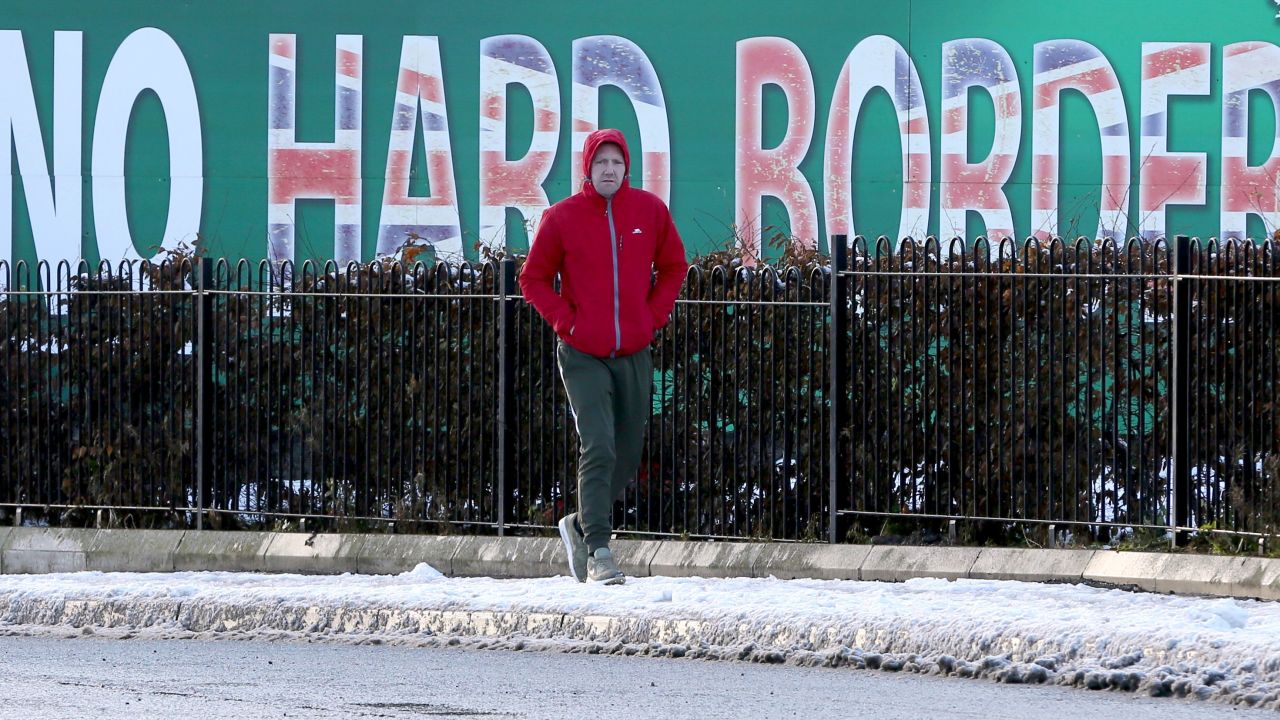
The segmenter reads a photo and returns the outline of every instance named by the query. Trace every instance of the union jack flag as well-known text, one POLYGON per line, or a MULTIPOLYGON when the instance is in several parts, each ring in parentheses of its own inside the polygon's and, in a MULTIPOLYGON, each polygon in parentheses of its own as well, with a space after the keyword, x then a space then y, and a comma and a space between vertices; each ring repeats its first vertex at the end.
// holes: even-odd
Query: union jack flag
POLYGON ((506 207, 516 208, 524 218, 530 239, 550 202, 542 186, 549 174, 557 151, 560 127, 560 97, 556 72, 549 54, 543 45, 533 38, 521 35, 502 35, 488 38, 481 42, 480 71, 481 100, 480 133, 480 216, 481 242, 496 250, 506 248, 506 207), (519 160, 508 160, 506 141, 507 110, 506 87, 512 83, 519 84, 528 91, 533 102, 534 130, 529 150, 519 160))
POLYGON ((361 259, 361 143, 362 37, 358 35, 337 35, 336 43, 334 142, 298 142, 295 134, 296 80, 296 40, 293 34, 270 34, 268 107, 268 202, 269 258, 274 261, 293 260, 295 256, 295 200, 307 198, 334 200, 335 219, 333 256, 340 264, 361 259))
POLYGON ((1251 90, 1260 90, 1268 95, 1276 112, 1280 117, 1280 48, 1270 43, 1260 42, 1241 42, 1224 47, 1223 98, 1223 135, 1221 213, 1221 237, 1243 239, 1247 232, 1247 216, 1253 214, 1261 218, 1267 233, 1275 233, 1280 226, 1280 123, 1268 158, 1259 166, 1248 166, 1249 94, 1251 90))
POLYGON ((1171 204, 1202 205, 1206 202, 1206 153, 1171 152, 1168 148, 1167 98, 1171 95, 1208 95, 1210 91, 1210 43, 1181 43, 1147 42, 1143 46, 1139 187, 1138 225, 1141 236, 1150 240, 1166 235, 1166 207, 1171 204))
POLYGON ((670 141, 665 102, 660 83, 652 64, 641 48, 629 39, 611 35, 582 37, 573 42, 573 138, 572 187, 576 190, 583 182, 581 150, 587 136, 598 129, 598 94, 600 86, 611 85, 623 90, 634 105, 640 132, 643 163, 643 188, 658 195, 665 203, 670 201, 670 141))
POLYGON ((1008 53, 997 43, 982 38, 969 38, 945 42, 943 46, 942 156, 940 218, 943 238, 967 238, 967 211, 976 211, 982 216, 989 240, 1015 237, 1014 224, 1004 186, 1008 181, 1017 159, 1021 130, 1021 101, 1016 68, 1008 53), (984 87, 991 96, 995 110, 995 129, 992 149, 985 159, 977 163, 967 162, 968 90, 976 86, 984 87))
POLYGON ((1128 232, 1127 208, 1130 198, 1130 135, 1124 100, 1118 79, 1110 62, 1096 47, 1084 41, 1069 39, 1037 43, 1034 50, 1033 166, 1031 223, 1034 237, 1045 240, 1059 235, 1060 106, 1059 99, 1063 90, 1071 89, 1083 93, 1090 103, 1099 124, 1103 159, 1103 173, 1099 208, 1099 222, 1095 237, 1123 240, 1128 232))
POLYGON ((378 256, 393 255, 410 240, 426 241, 440 259, 460 259, 463 253, 458 207, 438 39, 432 36, 405 36, 402 45, 389 145, 377 246, 378 256), (425 196, 410 195, 409 188, 415 136, 420 130, 422 135, 430 194, 425 196))
POLYGON ((903 201, 897 240, 908 236, 919 237, 928 232, 931 186, 931 149, 929 124, 920 80, 913 62, 903 47, 892 37, 879 35, 866 38, 857 44, 846 60, 836 85, 829 115, 824 172, 824 188, 829 236, 838 234, 855 235, 852 212, 851 172, 855 122, 863 102, 872 89, 880 88, 889 92, 896 110, 902 147, 903 201))
POLYGON ((763 196, 771 196, 781 201, 789 216, 791 233, 802 246, 814 247, 818 232, 817 209, 812 189, 798 167, 808 151, 814 128, 816 99, 811 70, 800 48, 786 38, 758 37, 740 41, 737 45, 737 84, 735 162, 735 215, 739 240, 744 246, 747 258, 759 257, 762 220, 760 216, 763 196), (785 136, 776 148, 763 149, 763 88, 768 83, 783 89, 788 105, 788 124, 785 136))

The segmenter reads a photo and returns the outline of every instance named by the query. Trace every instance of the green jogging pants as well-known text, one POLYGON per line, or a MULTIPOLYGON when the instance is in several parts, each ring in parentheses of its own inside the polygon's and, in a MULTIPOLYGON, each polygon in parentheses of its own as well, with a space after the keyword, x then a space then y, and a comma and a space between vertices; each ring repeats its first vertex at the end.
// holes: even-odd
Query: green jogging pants
POLYGON ((647 348, 630 356, 618 358, 598 358, 581 352, 560 341, 557 351, 558 363, 580 440, 578 475, 578 504, 579 520, 589 551, 607 546, 612 532, 612 507, 636 474, 643 452, 647 424, 652 411, 653 371, 651 351, 647 348))

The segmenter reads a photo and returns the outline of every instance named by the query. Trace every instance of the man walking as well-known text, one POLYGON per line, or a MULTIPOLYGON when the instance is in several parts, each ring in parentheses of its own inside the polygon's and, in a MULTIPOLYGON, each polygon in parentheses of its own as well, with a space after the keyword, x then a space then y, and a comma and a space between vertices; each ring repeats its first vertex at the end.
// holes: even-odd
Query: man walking
POLYGON ((616 129, 602 129, 587 136, 582 155, 585 180, 580 191, 545 211, 519 279, 524 296, 558 334, 557 360, 579 436, 578 511, 562 517, 559 526, 571 573, 577 580, 621 584, 625 579, 608 545, 612 532, 612 507, 637 471, 642 453, 647 423, 652 410, 653 368, 650 346, 655 332, 667 324, 688 267, 684 248, 666 205, 656 195, 629 185, 629 153, 624 136, 616 129), (552 284, 557 273, 561 281, 558 295, 552 284))

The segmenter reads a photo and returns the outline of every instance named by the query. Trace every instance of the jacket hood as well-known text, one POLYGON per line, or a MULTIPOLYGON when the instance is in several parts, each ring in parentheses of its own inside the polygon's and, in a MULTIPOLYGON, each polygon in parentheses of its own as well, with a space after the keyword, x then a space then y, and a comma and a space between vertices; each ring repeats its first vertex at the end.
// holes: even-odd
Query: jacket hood
POLYGON ((591 173, 591 166, 595 155, 601 145, 608 143, 616 144, 621 150, 624 162, 624 172, 623 187, 629 185, 628 177, 630 170, 630 153, 624 135, 620 130, 609 128, 595 131, 588 135, 584 143, 582 155, 584 185, 590 185, 591 173))

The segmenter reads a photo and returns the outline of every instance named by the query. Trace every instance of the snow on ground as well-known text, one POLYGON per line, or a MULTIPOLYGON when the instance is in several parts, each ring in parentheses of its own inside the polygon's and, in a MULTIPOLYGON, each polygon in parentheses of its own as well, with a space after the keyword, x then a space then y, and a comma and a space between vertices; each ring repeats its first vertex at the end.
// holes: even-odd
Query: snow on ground
POLYGON ((396 576, 316 576, 228 573, 0 575, 0 634, 74 633, 72 626, 97 626, 99 635, 164 637, 317 638, 339 642, 420 644, 674 656, 859 667, 1126 690, 1280 708, 1280 603, 1156 595, 1072 585, 969 580, 915 580, 904 583, 758 579, 630 578, 624 586, 581 585, 566 577, 526 580, 448 578, 422 564, 414 571, 396 576))

